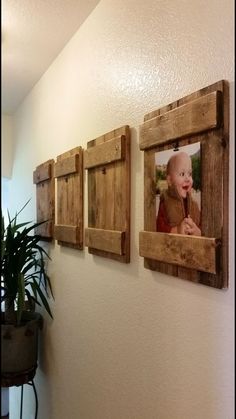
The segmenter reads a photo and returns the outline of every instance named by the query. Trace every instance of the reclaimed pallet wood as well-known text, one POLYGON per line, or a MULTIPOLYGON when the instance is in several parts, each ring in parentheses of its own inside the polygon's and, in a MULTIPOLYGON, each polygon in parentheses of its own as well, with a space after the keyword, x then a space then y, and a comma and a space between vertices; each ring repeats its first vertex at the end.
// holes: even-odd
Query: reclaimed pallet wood
POLYGON ((144 257, 144 264, 146 268, 220 289, 228 287, 228 236, 229 158, 229 85, 227 81, 223 80, 217 82, 145 115, 144 122, 140 127, 140 149, 144 151, 144 231, 140 233, 140 255, 144 257), (180 147, 200 142, 201 170, 201 238, 193 236, 189 237, 177 236, 167 233, 156 233, 156 181, 155 154, 180 147), (181 254, 177 259, 176 246, 180 249, 181 254), (195 254, 189 257, 194 250, 195 254))
POLYGON ((85 245, 88 246, 89 253, 99 256, 109 258, 124 263, 129 263, 130 259, 130 131, 128 126, 123 126, 88 142, 84 155, 85 167, 88 172, 88 228, 85 229, 85 245))

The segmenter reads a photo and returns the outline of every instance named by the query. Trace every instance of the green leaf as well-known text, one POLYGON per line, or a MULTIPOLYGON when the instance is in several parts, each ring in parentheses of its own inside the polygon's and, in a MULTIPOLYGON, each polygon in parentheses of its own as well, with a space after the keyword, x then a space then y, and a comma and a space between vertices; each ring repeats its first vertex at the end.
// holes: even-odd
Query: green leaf
POLYGON ((53 318, 48 302, 36 281, 34 281, 35 285, 36 292, 38 293, 42 302, 44 306, 51 318, 53 318))
POLYGON ((29 201, 11 218, 8 210, 8 224, 6 227, 2 216, 1 229, 1 277, 4 281, 1 281, 1 299, 5 299, 7 307, 13 306, 16 302, 17 312, 17 321, 19 324, 24 308, 26 295, 28 300, 44 307, 52 318, 52 314, 47 299, 50 293, 54 299, 50 279, 46 271, 45 259, 50 260, 50 256, 40 243, 41 239, 40 235, 35 234, 35 229, 48 220, 34 223, 32 222, 18 222, 18 216, 28 203, 29 201))
POLYGON ((18 290, 17 309, 17 324, 20 324, 21 319, 23 310, 25 309, 25 293, 24 278, 23 274, 19 274, 18 281, 18 290))

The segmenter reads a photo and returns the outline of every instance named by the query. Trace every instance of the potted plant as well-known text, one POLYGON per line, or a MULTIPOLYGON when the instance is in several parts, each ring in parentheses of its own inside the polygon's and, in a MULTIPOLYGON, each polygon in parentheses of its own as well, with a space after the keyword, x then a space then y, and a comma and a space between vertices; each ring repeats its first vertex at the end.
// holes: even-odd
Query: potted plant
POLYGON ((38 346, 38 331, 42 326, 43 317, 34 310, 36 305, 43 306, 52 318, 52 314, 47 299, 51 295, 53 298, 50 279, 46 271, 46 259, 51 259, 40 243, 41 238, 40 235, 34 233, 39 225, 44 222, 37 223, 29 222, 18 223, 18 216, 28 203, 11 219, 8 212, 8 224, 5 228, 3 215, 1 214, 1 349, 1 378, 2 386, 8 387, 12 385, 19 385, 29 381, 34 377, 37 368, 38 346), (2 309, 3 302, 6 307, 2 309))

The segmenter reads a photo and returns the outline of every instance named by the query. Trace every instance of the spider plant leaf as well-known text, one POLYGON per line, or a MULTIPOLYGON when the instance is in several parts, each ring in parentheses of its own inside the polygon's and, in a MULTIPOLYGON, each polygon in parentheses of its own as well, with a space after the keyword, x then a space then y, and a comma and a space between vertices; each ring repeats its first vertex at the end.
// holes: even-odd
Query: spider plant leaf
POLYGON ((25 293, 24 278, 23 274, 19 274, 18 281, 18 290, 17 309, 17 324, 20 324, 21 316, 22 318, 22 313, 25 307, 25 293))
POLYGON ((53 318, 48 302, 36 281, 34 280, 36 292, 37 292, 44 306, 51 318, 53 318))
POLYGON ((53 298, 50 279, 46 272, 46 267, 45 260, 50 258, 47 251, 40 245, 41 236, 36 234, 36 228, 47 221, 43 221, 34 223, 30 221, 28 222, 18 222, 18 216, 28 203, 29 199, 21 209, 15 216, 11 218, 8 210, 8 225, 5 226, 3 217, 1 224, 1 255, 2 273, 3 283, 1 280, 1 300, 5 300, 5 307, 9 307, 15 303, 17 308, 17 321, 19 324, 24 308, 26 296, 30 302, 41 305, 41 303, 52 318, 52 314, 47 299, 49 296, 49 290, 53 298))

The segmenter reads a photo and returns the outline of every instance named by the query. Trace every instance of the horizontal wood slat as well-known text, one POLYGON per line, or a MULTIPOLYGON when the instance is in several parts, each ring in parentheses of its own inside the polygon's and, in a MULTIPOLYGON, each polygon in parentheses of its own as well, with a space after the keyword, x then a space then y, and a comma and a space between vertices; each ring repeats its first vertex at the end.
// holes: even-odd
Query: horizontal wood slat
POLYGON ((79 156, 78 154, 74 154, 74 155, 64 158, 60 160, 55 163, 55 177, 59 177, 64 176, 75 173, 78 171, 79 163, 79 156))
POLYGON ((53 234, 53 223, 52 221, 48 221, 44 223, 37 227, 36 226, 35 233, 35 234, 39 235, 45 238, 51 238, 51 237, 53 234))
POLYGON ((92 228, 85 228, 85 245, 89 247, 101 250, 120 255, 124 254, 125 242, 125 232, 117 231, 107 230, 92 228))
POLYGON ((140 256, 160 261, 165 263, 169 263, 183 267, 216 274, 216 247, 220 245, 220 241, 214 238, 210 238, 193 236, 188 236, 177 234, 172 234, 152 232, 143 231, 139 233, 139 248, 140 256))
POLYGON ((196 134, 219 127, 221 123, 221 109, 222 95, 220 91, 214 91, 208 94, 169 111, 145 122, 140 127, 140 149, 143 150, 156 146, 167 143, 176 139, 196 134))
POLYGON ((54 231, 55 239, 56 239, 63 242, 75 244, 79 243, 79 227, 75 226, 61 225, 55 225, 54 231))
POLYGON ((125 136, 122 135, 110 140, 103 143, 87 149, 84 153, 84 165, 85 169, 87 169, 98 166, 103 165, 116 161, 125 159, 125 136))
POLYGON ((33 173, 33 182, 34 184, 38 184, 39 183, 47 180, 51 178, 51 164, 46 164, 38 167, 33 173))

